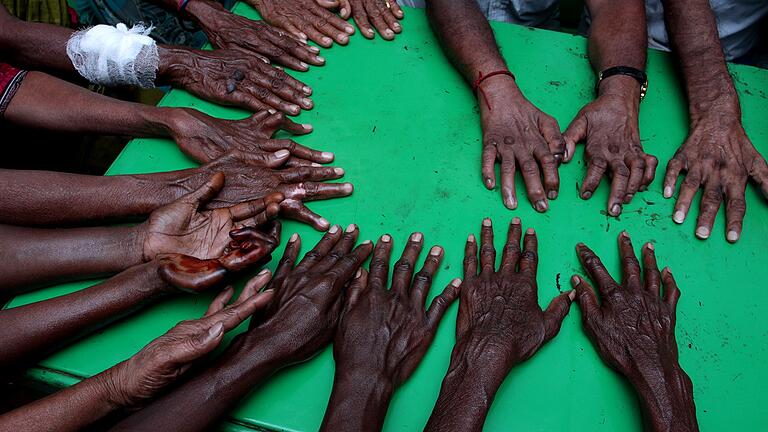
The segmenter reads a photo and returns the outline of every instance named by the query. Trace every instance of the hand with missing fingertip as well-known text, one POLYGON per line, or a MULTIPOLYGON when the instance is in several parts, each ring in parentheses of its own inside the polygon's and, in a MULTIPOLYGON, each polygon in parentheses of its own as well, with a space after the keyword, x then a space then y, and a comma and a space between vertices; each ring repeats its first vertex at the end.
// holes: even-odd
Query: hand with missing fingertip
POLYGON ((422 359, 434 338, 437 327, 446 310, 459 294, 460 279, 456 279, 439 295, 433 300, 429 309, 425 311, 425 304, 433 279, 443 257, 443 249, 437 245, 432 248, 421 270, 413 274, 423 245, 423 234, 414 232, 410 238, 400 259, 394 268, 391 284, 388 290, 389 263, 392 247, 392 237, 383 235, 373 251, 369 273, 362 268, 348 288, 333 346, 336 369, 333 389, 321 430, 326 431, 372 431, 381 429, 394 390, 410 377, 422 359))
POLYGON ((334 159, 331 153, 317 151, 303 146, 290 139, 272 139, 273 135, 281 129, 297 135, 307 134, 313 130, 309 124, 298 124, 285 117, 282 113, 271 111, 261 111, 244 120, 228 120, 212 117, 194 109, 176 108, 171 116, 171 136, 183 152, 198 162, 207 163, 223 156, 230 151, 239 151, 260 159, 264 166, 280 166, 286 164, 290 166, 310 165, 314 163, 328 163, 334 159))
POLYGON ((611 179, 611 188, 606 211, 612 216, 617 216, 621 213, 623 204, 629 203, 638 191, 646 189, 653 180, 658 160, 653 156, 645 153, 640 141, 638 121, 639 95, 614 94, 605 89, 612 83, 607 80, 627 79, 627 83, 621 83, 632 87, 636 91, 637 83, 633 78, 624 76, 609 77, 601 87, 602 94, 595 100, 582 108, 563 135, 566 145, 564 162, 568 162, 573 158, 576 142, 585 141, 585 160, 587 164, 587 171, 580 189, 580 196, 585 200, 591 197, 605 175, 611 179))
POLYGON ((255 112, 270 109, 280 110, 290 115, 298 115, 302 109, 310 109, 314 106, 310 96, 312 92, 310 87, 292 77, 282 70, 269 64, 259 57, 244 53, 240 50, 224 49, 209 51, 196 50, 183 47, 169 47, 159 46, 159 64, 157 83, 181 88, 200 98, 223 105, 241 107, 255 112))
POLYGON ((349 35, 354 34, 354 28, 344 20, 319 5, 313 0, 245 0, 257 9, 265 21, 274 26, 281 29, 302 41, 306 42, 308 39, 326 48, 331 47, 334 41, 345 46, 349 41, 349 35))
POLYGON ((500 160, 501 193, 504 204, 509 209, 517 208, 518 203, 514 178, 516 167, 520 169, 525 183, 528 199, 537 212, 545 212, 549 207, 548 201, 557 198, 559 187, 558 165, 562 158, 565 148, 557 121, 537 108, 523 96, 511 77, 500 75, 486 79, 480 85, 478 92, 478 103, 480 107, 483 136, 482 167, 483 182, 489 190, 496 187, 495 163, 500 160))
POLYGON ((316 0, 319 5, 328 9, 338 10, 341 17, 345 20, 352 16, 354 20, 364 37, 371 39, 375 36, 374 28, 385 40, 393 40, 396 34, 402 32, 402 27, 398 21, 404 19, 404 13, 396 0, 316 0))
POLYGON ((582 278, 575 275, 570 279, 576 291, 585 330, 601 357, 608 365, 627 378, 639 395, 645 417, 653 431, 698 431, 691 381, 678 362, 678 350, 675 334, 676 310, 680 292, 668 267, 660 273, 658 269, 653 244, 647 243, 642 250, 643 265, 645 270, 643 278, 629 235, 623 231, 618 240, 622 266, 622 278, 620 283, 612 278, 598 257, 585 244, 576 245, 579 259, 592 280, 596 283, 597 291, 582 278), (596 293, 600 294, 601 302, 597 300, 596 293))
POLYGON ((678 177, 685 170, 685 177, 680 187, 673 215, 674 222, 682 224, 690 211, 693 199, 701 187, 703 191, 695 234, 699 239, 707 239, 711 234, 715 218, 723 200, 726 205, 726 237, 729 242, 737 242, 741 235, 743 222, 746 211, 745 191, 747 183, 750 178, 760 187, 764 196, 768 199, 768 166, 764 158, 755 148, 747 136, 740 121, 741 113, 737 106, 728 104, 711 109, 704 115, 698 116, 692 121, 689 136, 668 163, 665 177, 663 194, 665 198, 670 198, 674 193, 678 177))

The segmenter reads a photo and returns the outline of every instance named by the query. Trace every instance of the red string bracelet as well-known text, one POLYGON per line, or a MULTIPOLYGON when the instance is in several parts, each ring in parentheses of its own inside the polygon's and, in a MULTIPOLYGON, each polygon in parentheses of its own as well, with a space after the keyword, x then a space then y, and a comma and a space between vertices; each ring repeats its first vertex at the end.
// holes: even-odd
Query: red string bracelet
POLYGON ((478 73, 478 78, 474 82, 472 88, 475 93, 479 90, 482 95, 486 105, 490 111, 491 107, 488 101, 486 94, 480 86, 481 83, 488 78, 498 75, 506 75, 510 77, 514 80, 515 76, 511 72, 507 70, 499 70, 491 72, 484 76, 480 70, 478 73))

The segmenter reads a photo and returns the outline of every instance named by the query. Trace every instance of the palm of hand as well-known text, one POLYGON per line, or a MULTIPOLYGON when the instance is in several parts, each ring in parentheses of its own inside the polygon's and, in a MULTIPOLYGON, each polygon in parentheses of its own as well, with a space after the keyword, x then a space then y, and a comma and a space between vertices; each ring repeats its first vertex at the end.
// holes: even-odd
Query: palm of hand
POLYGON ((233 228, 233 220, 231 214, 227 208, 208 211, 198 211, 195 204, 189 202, 177 201, 152 213, 147 223, 147 237, 144 243, 144 256, 147 261, 162 253, 175 253, 192 256, 199 259, 210 259, 220 257, 231 240, 229 233, 233 228))

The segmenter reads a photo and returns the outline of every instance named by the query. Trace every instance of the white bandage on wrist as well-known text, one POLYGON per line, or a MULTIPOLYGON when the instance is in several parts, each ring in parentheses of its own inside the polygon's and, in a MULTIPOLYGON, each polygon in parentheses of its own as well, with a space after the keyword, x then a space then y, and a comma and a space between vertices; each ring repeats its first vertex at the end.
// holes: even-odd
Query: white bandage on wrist
POLYGON ((153 88, 159 64, 158 50, 155 41, 148 36, 153 28, 138 24, 129 30, 125 24, 119 23, 114 27, 106 25, 98 25, 90 28, 75 32, 67 43, 67 53, 75 68, 84 78, 93 83, 109 86, 124 85, 140 86, 146 88, 153 88))

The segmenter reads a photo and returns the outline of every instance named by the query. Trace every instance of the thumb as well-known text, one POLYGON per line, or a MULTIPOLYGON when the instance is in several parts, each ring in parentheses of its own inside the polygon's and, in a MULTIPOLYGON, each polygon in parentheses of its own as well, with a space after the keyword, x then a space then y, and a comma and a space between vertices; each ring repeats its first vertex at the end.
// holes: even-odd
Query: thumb
POLYGON ((550 303, 544 313, 545 335, 545 341, 552 339, 559 331, 563 320, 568 313, 572 302, 574 300, 576 293, 574 290, 569 290, 555 297, 550 303))
POLYGON ((267 154, 265 162, 266 166, 272 168, 276 168, 281 166, 285 164, 288 160, 290 156, 290 151, 285 149, 281 149, 273 153, 267 154))
POLYGON ((587 128, 588 124, 585 116, 580 112, 571 123, 563 134, 563 138, 566 146, 564 158, 564 162, 569 162, 573 157, 575 150, 576 143, 585 139, 587 134, 587 128))
POLYGON ((337 0, 316 0, 316 3, 320 6, 324 8, 329 9, 335 8, 339 6, 339 1, 337 0))
POLYGON ((223 324, 220 321, 208 328, 201 328, 200 333, 192 336, 183 343, 183 347, 180 351, 176 359, 177 363, 181 365, 192 362, 213 351, 219 345, 223 338, 224 332, 223 324))
POLYGON ((196 190, 188 194, 182 198, 185 202, 196 205, 197 208, 199 208, 216 196, 223 187, 225 177, 223 172, 216 172, 211 176, 207 182, 202 185, 196 190))

